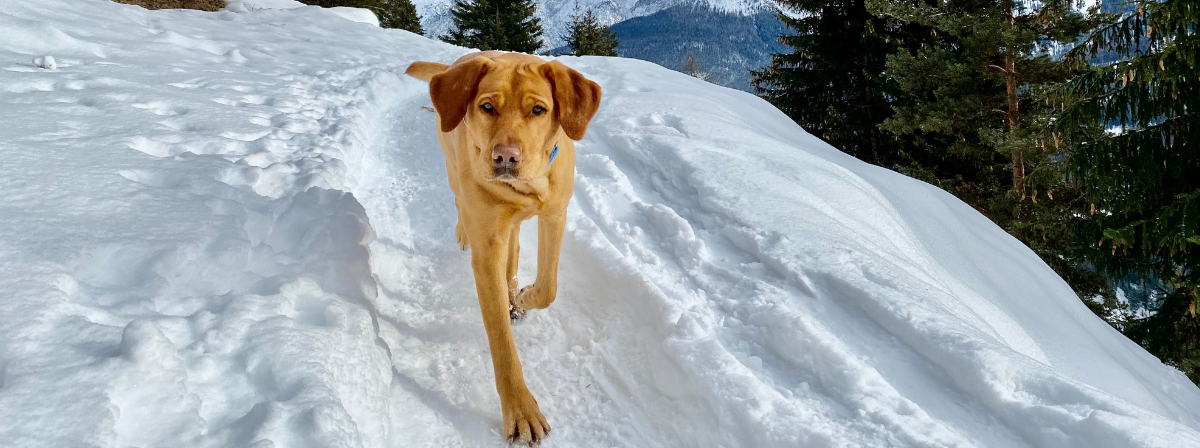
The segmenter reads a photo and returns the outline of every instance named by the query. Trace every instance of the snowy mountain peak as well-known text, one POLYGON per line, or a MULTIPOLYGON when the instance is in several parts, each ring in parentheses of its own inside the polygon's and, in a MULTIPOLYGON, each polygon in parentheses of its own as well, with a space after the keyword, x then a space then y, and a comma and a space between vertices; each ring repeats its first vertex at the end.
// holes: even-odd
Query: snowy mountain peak
MULTIPOLYGON (((538 17, 542 20, 544 38, 548 43, 547 48, 554 48, 564 44, 568 25, 574 13, 593 10, 602 24, 609 25, 635 17, 645 16, 675 6, 685 5, 706 6, 722 11, 743 14, 751 14, 773 6, 770 0, 536 0, 538 17)), ((427 36, 435 38, 445 35, 454 26, 449 11, 455 0, 413 0, 420 14, 427 36)))

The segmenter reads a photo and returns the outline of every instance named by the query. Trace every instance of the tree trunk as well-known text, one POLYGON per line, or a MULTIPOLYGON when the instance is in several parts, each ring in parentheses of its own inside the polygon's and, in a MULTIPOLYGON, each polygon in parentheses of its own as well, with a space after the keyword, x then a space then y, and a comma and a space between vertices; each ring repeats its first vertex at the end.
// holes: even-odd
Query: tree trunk
MULTIPOLYGON (((1017 93, 1017 74, 1015 68, 1014 48, 1005 48, 1005 74, 1009 104, 1008 112, 1006 115, 1008 128, 1011 137, 1015 134, 1019 118, 1019 107, 1017 93)), ((1019 148, 1012 152, 1012 173, 1013 191, 1024 198, 1024 171, 1023 156, 1019 148)), ((1012 10, 1013 6, 1012 0, 1005 1, 1006 15, 1010 31, 1015 28, 1015 18, 1012 10)))
MULTIPOLYGON (((871 87, 872 80, 869 73, 866 69, 869 65, 869 55, 864 54, 862 58, 861 66, 865 68, 862 71, 864 91, 864 97, 862 100, 866 106, 867 120, 866 122, 873 125, 877 123, 874 113, 873 100, 873 93, 871 87)), ((883 166, 881 158, 878 137, 878 128, 870 130, 870 163, 883 166)))

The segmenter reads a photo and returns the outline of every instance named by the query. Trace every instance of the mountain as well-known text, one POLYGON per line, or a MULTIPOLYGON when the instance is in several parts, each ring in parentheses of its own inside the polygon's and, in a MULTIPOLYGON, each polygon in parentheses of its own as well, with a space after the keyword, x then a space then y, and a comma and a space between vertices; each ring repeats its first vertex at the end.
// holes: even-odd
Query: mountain
MULTIPOLYGON (((402 74, 413 60, 450 62, 469 51, 408 33, 352 22, 319 7, 257 10, 240 0, 222 12, 143 9, 102 0, 0 1, 0 261, 0 442, 5 447, 498 447, 501 416, 469 259, 454 241, 455 209, 425 84, 402 74)), ((557 302, 513 327, 526 379, 553 429, 544 447, 1200 447, 1200 389, 1094 316, 1039 257, 970 207, 936 187, 853 159, 810 135, 762 99, 629 58, 562 57, 562 61, 603 86, 602 107, 577 147, 575 187, 563 241, 557 302)), ((537 233, 531 220, 521 234, 520 284, 536 276, 537 233)))
POLYGON ((632 18, 610 26, 620 41, 617 52, 620 56, 650 61, 668 68, 679 69, 690 55, 695 55, 703 63, 703 70, 713 76, 713 83, 746 91, 750 90, 749 71, 761 68, 769 64, 772 53, 785 52, 789 49, 778 41, 778 36, 788 31, 772 9, 763 9, 748 15, 701 6, 676 6, 645 16, 632 18))
MULTIPOLYGON (((652 0, 619 2, 601 1, 568 2, 557 0, 543 0, 538 3, 537 15, 541 18, 548 50, 552 55, 566 52, 565 41, 566 28, 574 13, 592 8, 602 24, 609 25, 621 41, 617 51, 621 56, 650 61, 671 69, 680 68, 691 53, 699 57, 714 83, 745 91, 750 91, 749 72, 769 64, 771 53, 786 51, 787 47, 778 42, 778 36, 788 31, 776 17, 775 9, 768 0, 652 0)), ((452 0, 436 0, 425 2, 416 0, 427 36, 433 38, 446 34, 452 25, 449 13, 452 0)))
MULTIPOLYGON (((770 0, 562 0, 537 0, 537 16, 541 18, 548 49, 558 47, 565 43, 566 30, 572 16, 578 11, 593 10, 601 24, 609 25, 633 18, 647 15, 676 6, 705 6, 719 11, 743 14, 750 14, 770 7, 770 0)), ((413 0, 422 18, 422 23, 427 37, 436 38, 446 34, 452 26, 450 10, 454 0, 413 0)))

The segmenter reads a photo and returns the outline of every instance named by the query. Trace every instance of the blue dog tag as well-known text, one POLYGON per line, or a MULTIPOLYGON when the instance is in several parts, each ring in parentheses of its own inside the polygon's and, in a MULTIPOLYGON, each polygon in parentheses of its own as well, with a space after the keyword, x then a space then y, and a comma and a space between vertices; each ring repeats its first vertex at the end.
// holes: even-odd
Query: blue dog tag
POLYGON ((549 161, 548 165, 552 164, 558 153, 559 149, 557 144, 556 144, 549 157, 549 161))

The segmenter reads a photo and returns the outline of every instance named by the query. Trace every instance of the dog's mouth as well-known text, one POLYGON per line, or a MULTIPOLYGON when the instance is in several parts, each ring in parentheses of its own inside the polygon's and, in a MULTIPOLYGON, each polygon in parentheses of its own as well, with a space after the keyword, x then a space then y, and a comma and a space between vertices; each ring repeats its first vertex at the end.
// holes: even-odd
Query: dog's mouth
POLYGON ((494 169, 493 176, 493 180, 505 182, 516 182, 525 181, 517 176, 517 169, 510 167, 499 167, 494 169))

